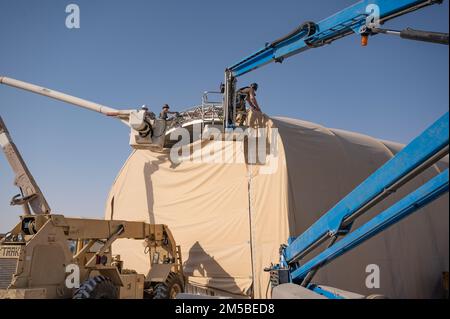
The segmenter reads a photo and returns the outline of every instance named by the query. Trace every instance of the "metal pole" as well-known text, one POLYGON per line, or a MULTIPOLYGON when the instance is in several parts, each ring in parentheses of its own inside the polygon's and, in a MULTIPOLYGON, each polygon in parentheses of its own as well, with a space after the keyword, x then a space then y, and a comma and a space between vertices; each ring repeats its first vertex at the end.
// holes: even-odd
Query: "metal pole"
POLYGON ((8 162, 10 165, 15 175, 15 185, 20 189, 21 194, 14 197, 11 202, 11 205, 22 205, 24 209, 24 215, 30 215, 30 206, 35 214, 49 214, 51 210, 43 194, 28 168, 18 149, 14 143, 2 118, 0 116, 0 148, 4 153, 8 162))
POLYGON ((121 112, 116 109, 93 102, 69 95, 61 92, 55 91, 42 87, 29 83, 14 79, 6 77, 0 77, 0 84, 4 84, 13 87, 28 91, 45 96, 68 103, 87 109, 103 114, 111 116, 117 115, 121 112))

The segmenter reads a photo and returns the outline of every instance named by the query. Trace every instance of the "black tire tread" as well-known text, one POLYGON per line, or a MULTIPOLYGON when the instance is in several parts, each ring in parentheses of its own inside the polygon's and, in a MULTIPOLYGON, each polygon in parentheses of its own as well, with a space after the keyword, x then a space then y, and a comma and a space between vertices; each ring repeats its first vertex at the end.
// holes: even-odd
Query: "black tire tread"
POLYGON ((80 285, 80 287, 75 291, 73 295, 73 299, 118 299, 118 292, 116 287, 112 281, 107 277, 100 275, 88 279, 80 285))
POLYGON ((173 285, 176 284, 180 285, 181 289, 181 293, 184 289, 183 283, 177 274, 173 272, 170 272, 165 282, 163 283, 157 283, 154 288, 154 294, 153 299, 170 299, 170 290, 173 285))

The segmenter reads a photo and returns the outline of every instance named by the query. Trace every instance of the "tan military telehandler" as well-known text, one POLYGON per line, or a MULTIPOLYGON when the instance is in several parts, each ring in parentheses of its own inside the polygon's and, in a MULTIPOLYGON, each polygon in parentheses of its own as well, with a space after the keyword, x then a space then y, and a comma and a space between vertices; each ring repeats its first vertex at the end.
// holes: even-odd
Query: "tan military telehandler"
POLYGON ((14 144, 4 123, 0 116, 0 145, 15 174, 15 184, 19 187, 21 194, 12 198, 11 205, 22 205, 24 213, 20 218, 20 222, 0 239, 0 298, 66 298, 83 299, 146 298, 162 299, 173 298, 184 289, 181 254, 167 225, 155 225, 142 222, 116 221, 69 218, 51 213, 50 207, 14 144), (123 262, 118 255, 113 255, 111 246, 115 240, 124 238, 144 241, 143 252, 148 254, 150 267, 146 274, 139 274, 132 270, 123 269, 123 262))

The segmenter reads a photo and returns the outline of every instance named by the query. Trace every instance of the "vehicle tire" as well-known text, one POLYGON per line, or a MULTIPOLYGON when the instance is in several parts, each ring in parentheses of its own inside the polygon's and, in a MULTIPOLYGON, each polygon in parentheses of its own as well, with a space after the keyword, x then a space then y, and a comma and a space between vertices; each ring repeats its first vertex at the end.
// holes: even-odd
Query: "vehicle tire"
POLYGON ((81 284, 79 288, 75 292, 72 299, 118 299, 118 289, 109 278, 100 275, 90 278, 81 284))
POLYGON ((178 275, 174 272, 170 272, 165 282, 163 283, 157 283, 154 288, 154 294, 153 299, 175 299, 177 294, 184 292, 183 283, 178 275))

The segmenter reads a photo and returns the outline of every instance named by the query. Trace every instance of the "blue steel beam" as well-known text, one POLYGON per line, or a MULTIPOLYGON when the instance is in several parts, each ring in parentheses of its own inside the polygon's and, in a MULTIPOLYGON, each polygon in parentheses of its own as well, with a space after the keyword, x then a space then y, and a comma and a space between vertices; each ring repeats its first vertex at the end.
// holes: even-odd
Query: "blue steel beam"
POLYGON ((417 8, 443 2, 440 0, 363 0, 323 20, 316 24, 317 30, 313 35, 306 37, 306 31, 295 33, 289 37, 273 46, 269 44, 256 52, 228 68, 232 72, 233 76, 238 77, 274 61, 280 61, 291 56, 302 52, 312 47, 316 44, 323 42, 329 43, 336 39, 346 36, 355 32, 359 32, 359 29, 366 24, 366 19, 369 14, 367 10, 368 5, 374 4, 379 6, 380 12, 380 20, 383 21, 395 16, 405 14, 417 8))
POLYGON ((321 253, 291 273, 291 280, 300 284, 310 271, 320 266, 320 267, 328 263, 369 239, 423 207, 447 192, 449 188, 449 174, 448 169, 435 177, 427 183, 402 199, 383 212, 378 215, 368 222, 339 241, 334 245, 321 253))
POLYGON ((449 114, 448 112, 395 156, 376 171, 325 214, 308 229, 289 244, 284 251, 284 258, 288 264, 295 262, 302 253, 319 241, 325 236, 338 233, 344 220, 351 216, 361 208, 418 167, 446 147, 449 143, 449 114))

